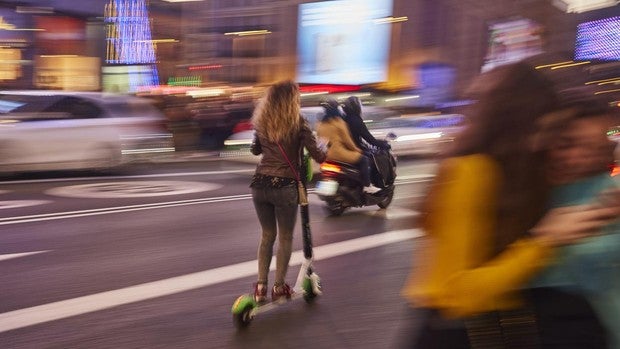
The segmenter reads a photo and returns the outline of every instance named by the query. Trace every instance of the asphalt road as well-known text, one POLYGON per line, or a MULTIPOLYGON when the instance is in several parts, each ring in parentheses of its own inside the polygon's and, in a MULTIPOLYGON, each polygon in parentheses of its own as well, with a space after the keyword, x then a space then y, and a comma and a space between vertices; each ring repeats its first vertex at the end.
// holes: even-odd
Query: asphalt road
MULTIPOLYGON (((395 199, 387 211, 372 207, 351 209, 340 217, 327 217, 317 196, 310 194, 311 224, 315 249, 315 267, 322 280, 324 295, 308 306, 303 300, 290 302, 257 317, 245 331, 238 331, 232 326, 230 307, 237 296, 250 291, 256 276, 256 252, 260 231, 250 198, 248 185, 254 165, 230 161, 209 161, 144 164, 130 168, 125 173, 100 176, 93 174, 59 173, 22 176, 0 181, 0 348, 397 348, 397 338, 411 330, 412 325, 399 291, 411 267, 412 255, 420 248, 415 209, 434 171, 434 163, 427 161, 401 161, 395 199)), ((292 285, 299 269, 300 255, 298 251, 293 258, 287 279, 292 285)), ((300 229, 296 230, 294 250, 301 251, 300 229)))

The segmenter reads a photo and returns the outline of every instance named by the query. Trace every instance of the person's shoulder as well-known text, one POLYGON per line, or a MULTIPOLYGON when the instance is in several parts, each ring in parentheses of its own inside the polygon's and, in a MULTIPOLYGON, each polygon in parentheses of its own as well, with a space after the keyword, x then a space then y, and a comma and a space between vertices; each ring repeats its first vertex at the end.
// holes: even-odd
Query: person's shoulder
POLYGON ((348 124, 353 125, 357 125, 364 124, 362 117, 358 115, 346 115, 344 118, 345 122, 348 124))
POLYGON ((483 176, 489 172, 495 172, 499 171, 498 165, 494 159, 487 155, 483 154, 473 154, 469 155, 466 155, 448 158, 443 161, 443 165, 454 171, 459 171, 476 172, 483 176))
POLYGON ((346 125, 343 119, 339 117, 329 117, 331 118, 324 119, 322 120, 320 124, 321 124, 332 127, 339 127, 343 125, 346 125))
POLYGON ((437 176, 442 182, 451 181, 455 181, 458 183, 476 186, 476 183, 495 183, 501 180, 501 172, 498 164, 489 156, 481 154, 468 155, 452 157, 445 159, 441 162, 437 171, 437 176))

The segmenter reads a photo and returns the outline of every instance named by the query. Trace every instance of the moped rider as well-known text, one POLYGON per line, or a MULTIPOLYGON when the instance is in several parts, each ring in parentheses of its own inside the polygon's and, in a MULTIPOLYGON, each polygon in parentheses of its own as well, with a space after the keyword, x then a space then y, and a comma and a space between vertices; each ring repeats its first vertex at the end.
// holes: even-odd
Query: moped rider
MULTIPOLYGON (((381 156, 373 149, 368 147, 368 144, 382 150, 388 150, 392 148, 387 140, 378 140, 370 133, 362 117, 362 104, 360 100, 357 96, 350 96, 343 103, 342 108, 345 114, 344 119, 348 126, 351 136, 358 147, 363 150, 364 154, 369 160, 370 167, 367 171, 372 174, 372 176, 378 175, 384 178, 389 175, 379 174, 382 172, 389 172, 389 165, 379 165, 384 171, 379 171, 374 163, 376 156, 381 156)), ((381 164, 389 163, 389 159, 385 161, 380 161, 381 164)), ((382 157, 384 160, 388 158, 382 157)))
POLYGON ((370 180, 368 159, 364 154, 361 148, 356 145, 344 120, 337 101, 332 98, 322 103, 325 113, 322 119, 317 126, 317 134, 320 140, 326 142, 327 146, 327 160, 334 160, 349 163, 358 167, 364 187, 364 191, 369 192, 373 192, 379 189, 371 185, 370 180))
POLYGON ((365 146, 364 141, 371 145, 381 149, 390 149, 390 146, 388 142, 383 140, 378 140, 370 133, 361 116, 362 110, 362 104, 360 100, 357 96, 350 96, 343 103, 342 108, 345 114, 344 119, 348 126, 351 135, 356 145, 361 149, 367 150, 367 146, 365 146))

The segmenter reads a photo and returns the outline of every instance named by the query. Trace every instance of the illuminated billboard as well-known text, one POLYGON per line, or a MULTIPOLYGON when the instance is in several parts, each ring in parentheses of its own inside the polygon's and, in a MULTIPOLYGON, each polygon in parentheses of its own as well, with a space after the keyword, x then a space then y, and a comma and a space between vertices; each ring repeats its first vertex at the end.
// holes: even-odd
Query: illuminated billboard
POLYGON ((542 26, 531 20, 524 18, 513 18, 505 20, 493 22, 488 26, 489 35, 487 51, 482 68, 482 72, 487 71, 499 66, 516 62, 535 55, 542 53, 542 26))
POLYGON ((579 24, 577 30, 577 35, 575 47, 575 60, 620 61, 620 16, 613 17, 579 24))
POLYGON ((370 83, 382 82, 387 79, 390 42, 391 24, 384 19, 392 14, 392 0, 337 0, 302 4, 299 7, 297 80, 302 83, 319 83, 356 85, 370 83))

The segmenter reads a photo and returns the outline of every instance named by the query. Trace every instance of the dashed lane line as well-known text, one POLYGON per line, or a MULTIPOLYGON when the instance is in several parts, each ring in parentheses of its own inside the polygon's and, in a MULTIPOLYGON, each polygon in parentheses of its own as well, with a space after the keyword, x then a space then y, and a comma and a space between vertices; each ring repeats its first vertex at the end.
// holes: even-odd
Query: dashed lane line
POLYGON ((29 256, 44 253, 52 251, 50 250, 44 250, 42 251, 36 251, 19 253, 7 254, 1 254, 0 257, 0 261, 3 261, 11 259, 29 256))
POLYGON ((3 201, 0 201, 0 209, 9 209, 20 208, 24 207, 41 205, 50 203, 53 201, 47 200, 7 200, 3 201))

